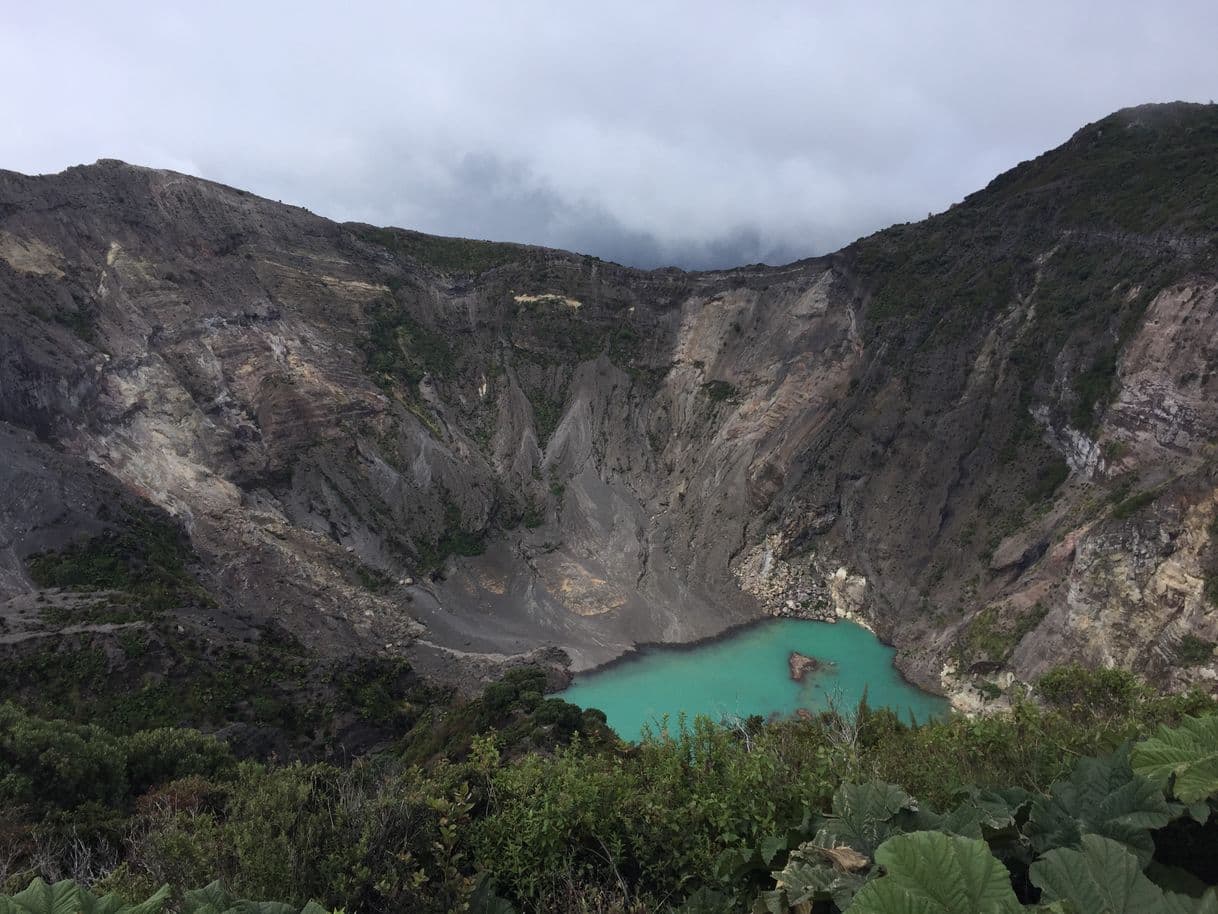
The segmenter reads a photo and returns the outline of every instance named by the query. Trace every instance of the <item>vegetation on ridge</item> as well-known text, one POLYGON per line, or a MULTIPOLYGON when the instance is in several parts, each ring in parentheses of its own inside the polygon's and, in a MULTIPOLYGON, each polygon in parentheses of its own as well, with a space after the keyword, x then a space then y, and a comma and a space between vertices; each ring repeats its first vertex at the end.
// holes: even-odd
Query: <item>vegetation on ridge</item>
POLYGON ((946 348, 968 339, 978 346, 991 330, 1010 336, 1011 362, 1019 377, 1020 414, 1035 400, 1050 402, 1051 365, 1043 358, 1046 348, 1072 355, 1072 407, 1067 419, 1077 428, 1089 430, 1107 402, 1122 346, 1132 336, 1147 305, 1158 292, 1191 272, 1218 269, 1218 249, 1211 234, 1218 220, 1218 114, 1216 106, 1187 106, 1187 112, 1169 108, 1119 112, 1080 131, 1070 142, 1004 174, 960 204, 921 223, 894 226, 855 243, 841 255, 867 294, 871 335, 903 340, 905 353, 891 353, 897 368, 915 352, 946 348), (1001 314, 1024 311, 1028 319, 1002 327, 1001 314))
POLYGON ((31 556, 26 563, 31 577, 38 586, 84 592, 115 591, 144 610, 154 613, 189 605, 213 605, 214 601, 189 571, 196 560, 187 536, 178 524, 163 513, 149 507, 144 509, 124 508, 110 528, 95 536, 72 543, 59 550, 49 550, 31 556))
POLYGON ((376 228, 368 226, 353 226, 354 231, 364 240, 380 246, 394 253, 442 271, 462 273, 480 273, 527 255, 530 249, 516 244, 431 235, 411 230, 390 228, 376 228))

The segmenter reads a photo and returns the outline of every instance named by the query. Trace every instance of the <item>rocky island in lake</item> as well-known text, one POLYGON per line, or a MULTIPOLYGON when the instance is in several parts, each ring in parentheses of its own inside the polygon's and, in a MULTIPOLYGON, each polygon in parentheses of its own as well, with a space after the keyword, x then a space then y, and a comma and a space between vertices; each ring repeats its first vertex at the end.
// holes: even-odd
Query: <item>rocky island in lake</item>
POLYGON ((810 673, 816 673, 831 665, 816 658, 797 651, 791 651, 788 658, 788 667, 791 680, 795 682, 803 682, 810 673))

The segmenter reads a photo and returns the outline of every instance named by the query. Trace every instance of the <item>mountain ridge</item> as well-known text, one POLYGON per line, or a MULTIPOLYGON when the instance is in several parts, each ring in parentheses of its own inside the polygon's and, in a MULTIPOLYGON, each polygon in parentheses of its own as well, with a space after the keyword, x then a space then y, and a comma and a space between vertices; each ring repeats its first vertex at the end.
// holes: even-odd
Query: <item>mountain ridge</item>
MULTIPOLYGON (((56 460, 74 478, 100 471, 180 520, 198 554, 199 581, 218 605, 201 629, 220 637, 270 619, 322 654, 405 656, 426 674, 463 682, 557 646, 585 669, 646 641, 687 641, 766 614, 859 618, 897 646, 905 675, 978 708, 989 691, 1069 657, 1132 668, 1170 688, 1213 682, 1218 623, 1206 593, 1214 566, 1214 361, 1218 119, 1213 106, 1169 105, 1110 114, 927 221, 891 226, 831 254, 777 267, 643 271, 551 249, 338 223, 213 182, 106 160, 37 179, 0 171, 0 304, 10 331, 0 345, 0 419, 23 466, 56 460)), ((83 494, 69 507, 51 480, 26 477, 22 502, 9 476, 0 588, 8 630, 53 639, 56 627, 27 613, 37 596, 60 600, 29 576, 30 556, 111 524, 83 494)))

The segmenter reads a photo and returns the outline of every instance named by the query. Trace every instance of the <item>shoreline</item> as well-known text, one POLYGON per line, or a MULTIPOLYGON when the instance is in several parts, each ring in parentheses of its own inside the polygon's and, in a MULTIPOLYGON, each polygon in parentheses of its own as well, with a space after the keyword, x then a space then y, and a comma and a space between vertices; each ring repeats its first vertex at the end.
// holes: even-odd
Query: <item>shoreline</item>
POLYGON ((617 666, 640 661, 649 653, 658 649, 679 652, 689 652, 730 638, 747 630, 771 623, 790 621, 832 625, 844 623, 854 624, 871 634, 881 644, 895 652, 890 665, 902 682, 926 694, 950 701, 950 696, 943 692, 928 688, 910 679, 896 662, 897 646, 880 636, 870 624, 857 619, 841 616, 832 621, 765 615, 730 625, 719 632, 689 641, 669 642, 640 642, 617 656, 588 668, 572 672, 571 682, 561 691, 553 694, 560 695, 575 684, 583 676, 602 673, 617 666))
POLYGON ((735 623, 716 633, 686 641, 654 641, 638 642, 617 656, 584 669, 571 672, 574 678, 605 671, 610 668, 623 664, 640 660, 645 653, 657 649, 664 649, 682 652, 693 650, 731 637, 747 629, 756 627, 770 621, 778 621, 777 617, 764 616, 735 623))

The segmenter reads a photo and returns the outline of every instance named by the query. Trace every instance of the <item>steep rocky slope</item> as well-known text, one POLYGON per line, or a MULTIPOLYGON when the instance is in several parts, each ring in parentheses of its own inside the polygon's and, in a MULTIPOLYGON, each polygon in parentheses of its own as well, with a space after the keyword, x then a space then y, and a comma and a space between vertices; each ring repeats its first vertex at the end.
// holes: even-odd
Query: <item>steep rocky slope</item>
POLYGON ((967 694, 970 680, 1028 676, 1065 659, 1130 667, 1169 687, 1214 679, 1218 616, 1214 442, 1218 429, 1218 107, 1178 105, 1128 109, 1085 128, 1063 146, 1013 170, 940 216, 881 232, 825 259, 712 273, 642 272, 564 252, 341 224, 202 180, 105 161, 40 178, 0 172, 0 452, 7 466, 0 498, 0 594, 10 640, 55 628, 16 611, 46 591, 29 558, 115 526, 114 500, 146 499, 180 521, 195 555, 190 572, 211 601, 202 627, 213 638, 272 618, 314 650, 336 657, 374 652, 409 657, 420 670, 460 681, 543 647, 562 647, 578 669, 608 660, 640 642, 692 640, 765 613, 861 617, 899 647, 901 667, 919 683, 967 694))

